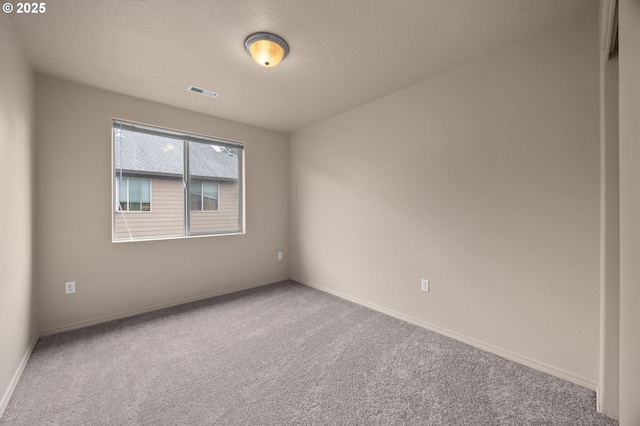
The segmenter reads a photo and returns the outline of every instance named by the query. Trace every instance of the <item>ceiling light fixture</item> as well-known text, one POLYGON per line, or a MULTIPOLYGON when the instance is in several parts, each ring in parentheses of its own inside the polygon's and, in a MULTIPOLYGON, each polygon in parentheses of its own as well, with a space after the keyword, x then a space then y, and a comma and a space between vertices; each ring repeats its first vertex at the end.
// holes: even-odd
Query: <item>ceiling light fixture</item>
POLYGON ((273 67, 279 64, 289 52, 289 47, 285 40, 275 34, 263 32, 259 32, 251 35, 245 40, 245 49, 258 64, 267 67, 273 67))

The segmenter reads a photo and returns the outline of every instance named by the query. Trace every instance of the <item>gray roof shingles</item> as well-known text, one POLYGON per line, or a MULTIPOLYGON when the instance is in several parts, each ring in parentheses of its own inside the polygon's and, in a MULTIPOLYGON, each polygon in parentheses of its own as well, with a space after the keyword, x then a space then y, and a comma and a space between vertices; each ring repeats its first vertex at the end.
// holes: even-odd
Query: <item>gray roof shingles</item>
MULTIPOLYGON (((116 133, 115 140, 115 168, 126 173, 173 176, 183 176, 183 156, 182 141, 169 138, 130 131, 122 129, 122 138, 116 133)), ((235 150, 223 147, 214 148, 215 144, 193 143, 189 144, 190 156, 190 173, 193 177, 232 180, 238 180, 238 156, 235 150)))

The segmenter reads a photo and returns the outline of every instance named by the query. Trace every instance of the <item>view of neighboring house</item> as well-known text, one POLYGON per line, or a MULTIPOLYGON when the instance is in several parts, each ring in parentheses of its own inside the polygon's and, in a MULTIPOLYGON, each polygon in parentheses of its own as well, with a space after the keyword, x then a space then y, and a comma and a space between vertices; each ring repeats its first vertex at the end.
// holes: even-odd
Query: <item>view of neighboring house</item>
POLYGON ((188 142, 189 192, 188 203, 185 203, 186 186, 184 153, 186 143, 181 140, 127 130, 115 129, 114 138, 114 240, 126 240, 185 235, 185 226, 189 227, 187 234, 229 232, 238 231, 240 212, 239 158, 236 149, 211 144, 188 142))

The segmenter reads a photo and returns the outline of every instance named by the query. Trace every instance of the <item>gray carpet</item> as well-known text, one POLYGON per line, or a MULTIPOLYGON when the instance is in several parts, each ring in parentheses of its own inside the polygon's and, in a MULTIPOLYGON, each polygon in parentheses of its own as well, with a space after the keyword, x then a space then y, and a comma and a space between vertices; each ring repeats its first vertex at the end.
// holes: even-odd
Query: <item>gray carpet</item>
POLYGON ((288 281, 40 339, 1 420, 0 425, 404 425, 614 425, 618 423, 596 413, 594 392, 399 320, 296 283, 288 281))

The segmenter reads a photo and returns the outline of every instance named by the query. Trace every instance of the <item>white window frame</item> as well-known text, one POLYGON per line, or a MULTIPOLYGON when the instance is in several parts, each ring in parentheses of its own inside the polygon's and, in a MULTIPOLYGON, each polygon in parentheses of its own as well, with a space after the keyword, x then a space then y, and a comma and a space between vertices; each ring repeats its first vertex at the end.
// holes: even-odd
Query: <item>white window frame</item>
MULTIPOLYGON (((112 120, 112 172, 120 175, 124 172, 116 169, 116 129, 138 132, 178 140, 182 142, 184 152, 183 157, 184 161, 183 170, 183 231, 182 235, 143 237, 130 237, 130 239, 116 239, 116 218, 119 213, 149 213, 137 211, 117 211, 117 205, 118 201, 116 191, 117 185, 114 179, 112 186, 112 199, 116 206, 112 211, 112 242, 120 242, 152 240, 179 239, 197 237, 227 235, 238 235, 245 234, 245 207, 244 192, 245 188, 244 163, 244 144, 240 142, 222 139, 174 130, 117 119, 112 120), (189 145, 193 143, 204 144, 223 147, 233 151, 238 160, 237 178, 238 184, 238 228, 219 231, 195 232, 190 230, 190 212, 202 212, 202 210, 190 210, 190 187, 192 179, 203 183, 203 178, 196 176, 191 176, 189 170, 189 145)), ((203 212, 220 212, 220 182, 214 182, 218 187, 218 210, 206 210, 203 212)), ((153 196, 152 191, 152 179, 150 179, 150 200, 153 196)))

